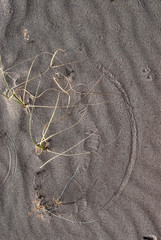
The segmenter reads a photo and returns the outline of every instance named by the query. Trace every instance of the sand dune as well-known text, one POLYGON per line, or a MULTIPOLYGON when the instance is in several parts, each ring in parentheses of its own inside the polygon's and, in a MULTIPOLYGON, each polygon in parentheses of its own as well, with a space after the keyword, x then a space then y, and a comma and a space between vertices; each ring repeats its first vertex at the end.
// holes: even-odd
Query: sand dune
POLYGON ((117 240, 161 239, 161 214, 160 141, 161 137, 160 132, 161 121, 160 114, 160 67, 161 63, 160 44, 160 19, 161 5, 160 1, 130 0, 69 1, 65 0, 45 1, 13 1, 1 0, 0 17, 0 52, 2 60, 0 76, 0 144, 1 148, 0 157, 0 185, 1 189, 0 206, 0 240, 73 239, 102 239, 117 240))

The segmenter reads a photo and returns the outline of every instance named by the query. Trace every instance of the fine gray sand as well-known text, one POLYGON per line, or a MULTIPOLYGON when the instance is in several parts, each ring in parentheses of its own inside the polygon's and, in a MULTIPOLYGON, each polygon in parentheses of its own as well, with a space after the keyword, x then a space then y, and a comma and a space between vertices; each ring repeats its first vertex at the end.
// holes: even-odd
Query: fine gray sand
POLYGON ((161 0, 51 0, 24 0, 18 1, 0 0, 0 53, 1 57, 0 74, 0 195, 0 240, 108 240, 122 240, 161 239, 161 95, 161 0))

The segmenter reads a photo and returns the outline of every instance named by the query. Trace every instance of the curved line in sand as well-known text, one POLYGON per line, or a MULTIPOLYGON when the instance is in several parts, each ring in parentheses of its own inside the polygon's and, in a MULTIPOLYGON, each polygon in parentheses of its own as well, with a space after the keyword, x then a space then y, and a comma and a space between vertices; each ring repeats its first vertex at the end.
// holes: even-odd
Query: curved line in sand
MULTIPOLYGON (((120 185, 119 186, 118 190, 115 192, 108 202, 105 203, 98 212, 97 216, 98 215, 99 217, 99 215, 105 207, 107 208, 111 206, 119 197, 127 185, 130 178, 135 164, 137 153, 137 126, 133 110, 130 100, 130 99, 127 93, 119 81, 116 80, 109 71, 106 70, 105 75, 110 82, 115 86, 121 95, 124 101, 127 112, 128 112, 130 124, 131 128, 130 127, 131 133, 131 152, 129 162, 124 176, 120 185)), ((57 216, 57 215, 50 212, 51 211, 46 210, 47 212, 60 219, 68 221, 72 223, 80 223, 82 224, 93 223, 99 220, 99 218, 97 218, 94 216, 89 219, 89 221, 78 221, 65 218, 61 216, 57 216)))
POLYGON ((13 143, 8 135, 5 133, 0 132, 0 138, 2 138, 6 145, 7 151, 8 149, 9 157, 8 166, 8 170, 2 182, 1 184, 0 182, 0 188, 4 185, 9 178, 9 177, 12 173, 14 174, 16 170, 17 166, 17 155, 16 155, 13 143))
POLYGON ((127 93, 119 81, 117 81, 114 77, 111 77, 112 75, 109 71, 106 70, 105 75, 110 82, 115 86, 120 93, 124 101, 126 109, 129 114, 129 118, 131 129, 131 152, 128 166, 127 167, 124 177, 118 189, 113 195, 108 202, 105 203, 100 209, 98 214, 106 207, 110 207, 119 197, 127 185, 130 178, 135 164, 137 153, 137 126, 133 110, 130 100, 130 99, 127 93), (110 78, 108 74, 110 73, 110 78))

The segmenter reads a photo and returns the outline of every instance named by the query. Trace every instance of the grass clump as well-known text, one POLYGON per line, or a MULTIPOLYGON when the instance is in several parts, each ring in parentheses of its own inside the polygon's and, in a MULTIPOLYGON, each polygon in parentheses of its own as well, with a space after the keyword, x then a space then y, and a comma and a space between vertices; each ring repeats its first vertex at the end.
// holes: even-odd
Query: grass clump
POLYGON ((92 136, 92 134, 90 134, 77 143, 62 152, 58 152, 52 151, 48 148, 48 141, 53 138, 65 132, 70 130, 78 125, 82 121, 86 114, 90 105, 94 105, 90 101, 92 95, 95 94, 94 91, 96 87, 99 83, 103 77, 103 74, 96 82, 88 91, 83 93, 76 90, 75 89, 77 85, 82 85, 84 84, 79 84, 72 86, 67 76, 57 69, 64 67, 67 68, 68 64, 74 64, 79 61, 76 61, 64 63, 57 56, 58 52, 64 53, 65 51, 61 49, 57 49, 53 54, 48 52, 44 52, 39 54, 31 59, 27 60, 32 60, 27 75, 26 80, 20 83, 13 87, 10 87, 6 79, 5 75, 9 75, 10 68, 4 72, 1 58, 1 71, 4 82, 8 90, 9 95, 1 94, 5 97, 18 103, 29 110, 30 114, 29 123, 29 131, 30 137, 35 147, 35 151, 37 155, 39 155, 46 151, 54 154, 54 156, 41 166, 41 168, 56 158, 60 156, 71 156, 85 154, 89 154, 89 152, 70 154, 68 152, 76 147, 83 142, 88 138, 92 136), (41 139, 38 141, 34 140, 32 133, 32 126, 34 109, 44 109, 44 110, 48 109, 53 112, 51 112, 51 116, 48 121, 44 125, 42 130, 41 139), (89 97, 88 103, 84 106, 83 112, 78 120, 70 126, 63 129, 54 133, 49 135, 48 132, 52 125, 63 120, 67 119, 71 114, 79 105, 82 101, 88 98, 89 97), (40 89, 40 85, 41 81, 39 79, 36 89, 35 93, 31 92, 30 88, 32 88, 33 82, 38 80, 40 76, 45 76, 49 71, 54 69, 56 71, 52 77, 52 86, 44 90, 39 93, 40 89), (50 57, 49 63, 43 71, 32 76, 31 75, 34 65, 39 57, 44 55, 50 57), (55 105, 44 105, 43 100, 43 95, 49 91, 53 91, 57 95, 55 105), (72 94, 77 94, 80 98, 80 94, 81 96, 80 100, 76 104, 72 105, 71 100, 72 94), (60 99, 61 95, 66 96, 67 101, 67 105, 62 106, 58 103, 60 103, 60 99), (56 118, 56 113, 58 109, 63 109, 63 114, 56 118), (32 99, 32 103, 27 103, 26 94, 32 99), (41 100, 42 104, 40 105, 36 104, 37 100, 41 100), (60 81, 60 78, 63 79, 64 87, 60 81), (57 60, 57 64, 54 65, 55 60, 57 60), (29 89, 29 84, 31 85, 29 89), (19 93, 23 93, 20 95, 19 93))
MULTIPOLYGON (((68 153, 94 134, 95 132, 90 134, 67 149, 61 152, 51 151, 48 147, 48 141, 57 136, 70 130, 78 125, 84 118, 87 113, 88 109, 90 105, 96 105, 91 100, 92 95, 96 94, 95 89, 100 82, 104 75, 104 74, 98 79, 90 89, 85 85, 80 83, 73 86, 72 85, 69 79, 65 74, 57 70, 63 67, 67 68, 68 65, 77 63, 78 61, 69 62, 65 63, 56 55, 59 53, 64 53, 65 51, 61 49, 57 49, 54 53, 45 52, 41 53, 36 56, 25 61, 21 63, 32 60, 27 75, 26 80, 20 83, 13 87, 10 87, 6 79, 5 75, 9 75, 9 71, 12 67, 5 71, 2 64, 1 57, 0 60, 2 77, 5 84, 8 90, 9 94, 0 93, 5 97, 16 102, 24 107, 29 109, 30 114, 29 123, 29 131, 30 137, 35 147, 35 151, 37 155, 42 154, 44 150, 55 155, 46 161, 41 167, 42 168, 48 163, 60 156, 74 156, 84 154, 89 154, 89 152, 86 152, 71 154, 68 153), (51 112, 51 116, 48 121, 44 125, 42 131, 40 140, 38 141, 35 140, 32 134, 32 127, 33 119, 34 109, 42 109, 42 111, 49 109, 51 112), (56 123, 67 119, 71 114, 80 104, 80 103, 86 99, 86 103, 80 118, 71 125, 55 132, 53 134, 49 134, 52 125, 56 123), (46 64, 45 69, 43 69, 41 73, 37 73, 32 76, 31 77, 34 66, 36 62, 40 56, 48 56, 50 59, 49 63, 46 64), (48 72, 54 70, 52 77, 52 83, 50 88, 44 89, 40 92, 40 85, 41 81, 39 80, 40 76, 45 76, 48 72), (44 104, 44 100, 43 95, 48 92, 52 91, 56 94, 55 105, 48 105, 44 104), (84 85, 89 91, 83 92, 77 91, 75 88, 80 85, 84 85), (63 106, 60 105, 60 99, 62 95, 66 96, 67 104, 63 106), (74 104, 72 104, 72 94, 76 94, 80 99, 74 104), (63 112, 59 117, 55 117, 58 110, 60 108, 63 112), (35 88, 36 81, 38 81, 35 93, 30 92, 33 88, 33 83, 35 88), (27 103, 26 94, 32 99, 32 103, 27 103), (42 104, 39 105, 36 103, 39 99, 42 104), (59 81, 63 78, 63 84, 59 81), (57 61, 57 64, 54 64, 55 60, 57 61), (20 91, 22 94, 18 95, 20 91)), ((46 84, 43 82, 44 86, 46 84)))

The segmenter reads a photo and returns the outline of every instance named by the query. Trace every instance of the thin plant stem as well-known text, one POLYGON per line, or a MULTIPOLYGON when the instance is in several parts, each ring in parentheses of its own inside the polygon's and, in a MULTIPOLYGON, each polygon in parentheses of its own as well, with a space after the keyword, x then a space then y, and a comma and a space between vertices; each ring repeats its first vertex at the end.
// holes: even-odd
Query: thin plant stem
POLYGON ((67 109, 69 107, 70 103, 70 95, 67 91, 63 89, 57 81, 55 77, 53 77, 54 82, 55 82, 60 89, 66 94, 68 95, 68 104, 67 109))
POLYGON ((97 221, 99 220, 97 219, 92 219, 94 220, 90 219, 89 221, 79 221, 73 220, 63 217, 59 215, 57 215, 53 213, 46 209, 44 210, 49 213, 51 215, 52 215, 57 218, 60 219, 67 221, 71 223, 84 224, 88 224, 93 223, 97 221))
POLYGON ((69 180, 66 184, 62 191, 57 200, 59 201, 63 195, 68 186, 75 176, 78 170, 79 170, 79 166, 78 166, 75 171, 71 178, 69 180))
MULTIPOLYGON (((31 105, 26 105, 30 108, 50 108, 48 109, 52 108, 51 109, 55 108, 55 106, 39 105, 33 105, 35 106, 31 105)), ((108 101, 102 101, 104 102, 92 103, 88 104, 88 106, 93 106, 100 105, 110 102, 108 101)), ((68 105, 58 105, 57 108, 67 108, 68 105)), ((76 105, 72 105, 71 108, 73 108, 79 105, 77 105, 76 103, 76 105)), ((5 97, 7 96, 5 95, 4 95, 5 97)))
POLYGON ((63 156, 61 155, 68 152, 83 142, 91 136, 96 133, 97 129, 96 131, 88 135, 87 137, 80 141, 76 144, 70 148, 59 154, 46 161, 42 166, 39 167, 42 168, 47 164, 58 157, 63 156))
MULTIPOLYGON (((17 102, 25 107, 25 105, 12 91, 5 77, 5 74, 4 74, 2 62, 1 55, 0 56, 0 62, 2 74, 3 79, 8 89, 11 94, 15 99, 14 101, 17 102)), ((5 96, 9 99, 11 99, 11 98, 6 96, 5 94, 1 93, 1 95, 5 96)))
MULTIPOLYGON (((68 154, 62 154, 62 156, 78 156, 83 155, 90 154, 90 152, 80 152, 82 153, 68 154)), ((55 152, 54 152, 50 150, 47 149, 47 152, 52 153, 56 155, 59 155, 61 153, 55 152)))
MULTIPOLYGON (((34 108, 33 107, 30 114, 29 125, 29 131, 30 137, 32 141, 34 144, 35 145, 37 145, 32 136, 31 125, 31 124, 33 113, 34 108)), ((35 103, 37 94, 39 89, 40 84, 40 80, 39 82, 36 90, 35 97, 33 102, 33 106, 35 103)))
POLYGON ((59 100, 60 93, 59 91, 57 98, 56 106, 55 107, 49 122, 47 125, 45 132, 43 134, 42 138, 40 142, 40 146, 41 145, 45 138, 45 136, 47 132, 52 121, 56 111, 59 100))
POLYGON ((50 64, 50 69, 52 67, 54 59, 55 58, 58 51, 63 52, 64 54, 65 50, 59 49, 57 49, 52 56, 52 58, 50 64))

